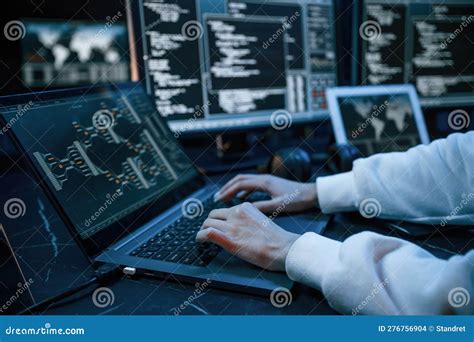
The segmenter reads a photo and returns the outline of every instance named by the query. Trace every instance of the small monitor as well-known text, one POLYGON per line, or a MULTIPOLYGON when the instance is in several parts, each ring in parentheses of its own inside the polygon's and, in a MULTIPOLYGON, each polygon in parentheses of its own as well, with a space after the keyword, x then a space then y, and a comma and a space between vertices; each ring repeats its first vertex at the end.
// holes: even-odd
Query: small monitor
POLYGON ((34 20, 24 20, 25 30, 25 36, 21 43, 21 51, 22 61, 21 76, 24 84, 30 88, 57 88, 99 83, 130 81, 130 63, 128 51, 128 35, 125 23, 116 20, 120 19, 117 14, 115 18, 110 18, 111 25, 86 21, 34 20))
POLYGON ((132 76, 146 82, 148 92, 153 98, 159 113, 177 134, 195 132, 222 131, 272 125, 276 128, 298 122, 305 122, 326 117, 328 113, 325 92, 327 87, 336 85, 336 69, 334 17, 334 0, 269 0, 265 1, 247 0, 130 0, 131 39, 132 63, 132 76))
POLYGON ((404 151, 416 145, 429 143, 429 138, 418 98, 414 87, 409 85, 400 86, 380 86, 344 87, 328 89, 327 94, 331 119, 337 144, 352 144, 365 156, 383 152, 404 151))
POLYGON ((474 35, 474 4, 472 0, 396 0, 361 0, 360 19, 354 31, 354 46, 360 58, 354 60, 353 68, 361 73, 354 73, 354 84, 373 85, 410 83, 414 85, 423 105, 433 107, 458 105, 471 105, 474 94, 474 64, 469 53, 473 49, 474 35))

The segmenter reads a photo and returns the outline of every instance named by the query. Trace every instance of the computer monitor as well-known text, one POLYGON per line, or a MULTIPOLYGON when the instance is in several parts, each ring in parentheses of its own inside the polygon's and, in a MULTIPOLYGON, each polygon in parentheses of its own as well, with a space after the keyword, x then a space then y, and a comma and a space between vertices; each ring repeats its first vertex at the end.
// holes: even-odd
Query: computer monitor
POLYGON ((354 75, 356 84, 366 84, 370 85, 411 83, 415 86, 424 106, 431 106, 472 104, 474 93, 474 64, 469 53, 474 47, 474 3, 470 0, 362 0, 361 20, 356 28, 354 42, 360 58, 354 62, 353 68, 361 72, 354 75))
POLYGON ((334 20, 334 6, 332 0, 273 0, 267 1, 241 0, 129 0, 131 26, 132 75, 137 79, 145 80, 148 92, 154 99, 159 114, 167 119, 170 126, 176 133, 219 131, 272 125, 277 128, 296 122, 304 122, 328 116, 325 89, 336 84, 336 68, 334 20))
POLYGON ((25 26, 25 36, 21 41, 21 52, 22 60, 21 75, 23 83, 29 88, 55 88, 100 83, 130 81, 130 60, 128 52, 128 36, 126 24, 120 21, 119 15, 117 14, 105 23, 98 23, 91 21, 34 20, 21 20, 25 26))
POLYGON ((327 94, 332 124, 337 144, 352 144, 365 156, 383 152, 404 151, 421 143, 425 144, 429 143, 429 138, 418 98, 414 87, 409 85, 395 86, 340 87, 328 89, 327 94))

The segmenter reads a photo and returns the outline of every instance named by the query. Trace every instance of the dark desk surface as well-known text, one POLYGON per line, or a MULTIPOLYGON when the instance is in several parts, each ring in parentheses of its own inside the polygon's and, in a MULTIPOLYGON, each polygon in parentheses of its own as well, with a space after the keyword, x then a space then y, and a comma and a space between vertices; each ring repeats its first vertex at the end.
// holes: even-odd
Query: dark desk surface
MULTIPOLYGON (((4 203, 7 199, 14 197, 21 198, 26 204, 26 215, 16 219, 1 218, 11 244, 15 251, 26 278, 35 279, 32 288, 34 297, 39 300, 64 291, 67 287, 87 280, 92 274, 90 263, 80 250, 46 198, 41 190, 27 173, 17 169, 2 173, 2 189, 8 189, 0 194, 0 203, 4 203), (16 184, 8 187, 4 184, 16 184)), ((97 308, 92 302, 92 288, 77 295, 58 305, 43 312, 45 314, 59 314, 170 315, 191 296, 195 295, 196 285, 181 282, 171 276, 166 279, 147 278, 133 279, 125 276, 121 279, 107 286, 113 291, 115 300, 112 306, 103 309, 97 308)), ((227 291, 207 287, 205 291, 180 313, 187 315, 254 315, 335 314, 319 291, 300 284, 296 284, 292 290, 293 298, 291 305, 281 308, 275 308, 267 297, 227 291)), ((466 232, 453 234, 434 233, 412 240, 440 258, 447 258, 456 253, 463 253, 474 247, 473 234, 466 232)), ((329 223, 324 235, 341 241, 358 232, 368 230, 405 238, 400 232, 383 228, 379 222, 363 220, 357 215, 336 215, 329 223)), ((317 225, 319 220, 308 220, 308 214, 291 216, 294 224, 310 230, 312 225, 317 225)), ((318 213, 313 213, 313 218, 317 217, 318 213)))

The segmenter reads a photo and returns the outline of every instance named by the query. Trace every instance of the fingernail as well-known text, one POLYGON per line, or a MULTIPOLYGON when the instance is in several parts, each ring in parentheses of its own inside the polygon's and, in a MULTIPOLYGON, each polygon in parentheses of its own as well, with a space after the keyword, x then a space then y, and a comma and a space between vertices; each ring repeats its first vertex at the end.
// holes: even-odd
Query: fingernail
POLYGON ((221 196, 220 192, 216 192, 213 198, 214 200, 214 202, 216 202, 220 200, 220 194, 221 196))

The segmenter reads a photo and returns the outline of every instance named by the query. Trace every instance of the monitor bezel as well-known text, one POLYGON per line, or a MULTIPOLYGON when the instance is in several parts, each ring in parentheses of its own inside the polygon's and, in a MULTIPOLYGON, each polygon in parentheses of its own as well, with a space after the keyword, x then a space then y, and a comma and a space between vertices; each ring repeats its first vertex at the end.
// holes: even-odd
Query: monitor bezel
POLYGON ((351 143, 345 128, 342 114, 338 99, 341 97, 348 98, 352 97, 389 95, 400 94, 407 95, 409 99, 420 140, 422 144, 429 144, 430 140, 426 124, 424 118, 419 99, 414 86, 410 85, 389 85, 385 86, 365 86, 343 87, 329 88, 327 91, 327 98, 330 114, 331 122, 336 140, 336 144, 347 144, 351 143))
MULTIPOLYGON (((9 128, 5 135, 10 138, 20 153, 20 158, 24 158, 28 164, 36 181, 43 190, 76 241, 91 260, 112 244, 127 236, 149 222, 184 198, 201 188, 205 183, 204 179, 192 163, 195 174, 190 180, 183 183, 165 196, 158 197, 123 217, 94 235, 83 239, 59 201, 54 194, 48 182, 44 180, 45 176, 40 172, 13 130, 9 128)), ((121 92, 125 94, 132 91, 141 90, 145 96, 149 97, 141 83, 133 82, 128 83, 103 85, 31 93, 0 97, 0 122, 3 128, 7 122, 2 112, 3 107, 23 105, 32 101, 45 101, 58 100, 62 98, 74 97, 113 92, 121 92)), ((177 146, 182 148, 177 140, 177 146)), ((169 128, 165 123, 163 127, 169 128)), ((161 116, 158 120, 164 120, 161 116)), ((174 135, 169 131, 170 136, 174 135)))

